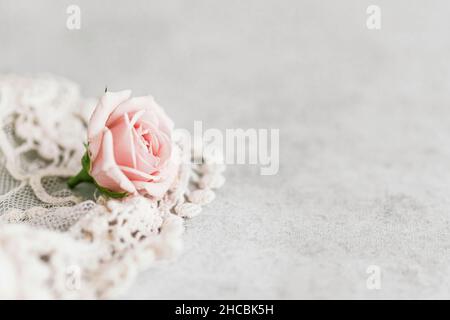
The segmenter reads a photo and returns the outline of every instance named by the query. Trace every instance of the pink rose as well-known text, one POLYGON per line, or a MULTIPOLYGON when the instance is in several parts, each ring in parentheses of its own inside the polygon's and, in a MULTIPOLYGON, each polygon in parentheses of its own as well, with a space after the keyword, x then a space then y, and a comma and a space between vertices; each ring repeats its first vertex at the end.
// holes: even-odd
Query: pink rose
POLYGON ((149 96, 131 98, 131 90, 105 93, 98 103, 90 119, 88 127, 88 148, 90 163, 90 175, 100 187, 115 192, 135 194, 139 193, 158 198, 162 197, 172 184, 177 173, 178 165, 172 147, 172 137, 173 123, 158 104, 149 96))

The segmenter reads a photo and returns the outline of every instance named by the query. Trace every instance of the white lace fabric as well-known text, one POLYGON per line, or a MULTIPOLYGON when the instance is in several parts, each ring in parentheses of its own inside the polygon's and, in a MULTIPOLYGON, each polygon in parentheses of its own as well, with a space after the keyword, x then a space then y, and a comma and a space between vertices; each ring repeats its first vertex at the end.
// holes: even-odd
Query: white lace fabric
POLYGON ((124 200, 109 200, 97 196, 87 199, 67 188, 66 179, 81 170, 80 160, 84 152, 87 121, 95 104, 95 100, 82 98, 78 87, 75 83, 52 75, 28 76, 5 75, 0 78, 0 299, 21 299, 114 298, 124 291, 140 271, 150 267, 157 260, 174 258, 182 246, 183 218, 190 218, 200 213, 201 207, 214 200, 215 192, 224 182, 223 172, 226 167, 204 154, 202 164, 194 165, 189 161, 195 152, 187 148, 181 137, 175 141, 175 147, 184 160, 180 166, 176 181, 162 200, 156 201, 140 196, 130 197, 124 200))

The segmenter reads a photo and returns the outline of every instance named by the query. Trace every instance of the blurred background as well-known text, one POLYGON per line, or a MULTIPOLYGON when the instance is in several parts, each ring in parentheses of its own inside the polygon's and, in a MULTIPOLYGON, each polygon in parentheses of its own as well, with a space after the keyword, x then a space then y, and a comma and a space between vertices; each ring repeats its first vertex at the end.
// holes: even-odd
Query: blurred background
POLYGON ((276 176, 260 176, 258 166, 228 166, 227 183, 200 217, 187 221, 183 255, 178 259, 142 273, 124 298, 180 299, 365 298, 450 298, 449 240, 450 222, 450 119, 449 102, 450 68, 449 3, 445 1, 366 1, 356 0, 334 1, 290 0, 164 1, 0 0, 0 73, 54 73, 76 81, 85 96, 100 96, 107 85, 110 91, 131 88, 136 95, 151 93, 180 127, 192 130, 194 120, 202 120, 204 128, 280 128, 280 170, 276 176), (74 4, 81 8, 81 29, 71 31, 66 27, 67 7, 74 4), (381 10, 381 30, 369 30, 366 25, 368 5, 377 4, 381 10), (367 285, 370 265, 380 266, 382 288, 372 291, 367 285))

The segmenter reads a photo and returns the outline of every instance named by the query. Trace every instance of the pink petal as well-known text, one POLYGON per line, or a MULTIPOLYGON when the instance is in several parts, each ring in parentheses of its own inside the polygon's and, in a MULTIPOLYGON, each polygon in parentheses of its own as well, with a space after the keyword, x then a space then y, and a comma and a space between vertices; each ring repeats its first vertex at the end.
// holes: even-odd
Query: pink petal
POLYGON ((168 117, 164 111, 156 102, 153 97, 149 95, 150 96, 135 97, 123 103, 112 113, 107 122, 107 127, 113 123, 118 119, 119 119, 121 114, 125 113, 132 114, 141 110, 146 110, 145 114, 142 116, 142 120, 148 121, 150 123, 154 124, 154 126, 165 132, 170 137, 174 127, 173 121, 168 117))
POLYGON ((132 182, 137 181, 146 181, 153 180, 153 176, 151 175, 135 169, 133 168, 128 167, 124 166, 119 166, 119 167, 122 171, 132 182))
POLYGON ((145 110, 141 110, 136 112, 132 115, 132 119, 130 121, 131 126, 134 126, 137 122, 142 116, 145 112, 145 110))
POLYGON ((150 174, 158 169, 157 167, 159 163, 159 159, 150 153, 147 148, 142 141, 135 131, 133 131, 134 142, 136 149, 136 168, 139 170, 150 174))
POLYGON ((109 116, 114 109, 120 104, 130 98, 131 94, 131 90, 125 90, 118 92, 107 92, 102 96, 97 105, 90 119, 88 127, 88 136, 89 148, 92 162, 97 156, 98 152, 100 148, 102 137, 102 131, 105 126, 109 116))
POLYGON ((124 114, 120 120, 116 121, 110 129, 113 137, 114 143, 114 153, 117 164, 130 167, 136 168, 136 156, 135 143, 133 133, 135 130, 131 124, 127 114, 124 114))
POLYGON ((97 158, 92 164, 92 166, 90 174, 99 185, 112 191, 121 192, 125 191, 131 193, 135 193, 136 189, 132 183, 119 168, 114 158, 114 147, 112 134, 109 129, 104 129, 103 140, 101 145, 101 149, 97 158))
POLYGON ((153 124, 146 121, 142 119, 141 123, 144 127, 148 131, 151 138, 151 143, 153 150, 153 155, 161 160, 158 163, 162 164, 171 157, 171 153, 172 145, 171 138, 167 134, 162 131, 157 129, 153 124))
POLYGON ((159 148, 157 154, 157 155, 160 159, 160 163, 163 164, 171 157, 172 148, 172 144, 171 140, 165 133, 161 132, 160 132, 156 135, 156 139, 157 139, 159 144, 159 148))
POLYGON ((132 114, 142 110, 145 110, 147 107, 151 102, 152 101, 147 98, 149 97, 134 97, 120 104, 111 114, 108 119, 106 124, 108 127, 114 123, 116 121, 125 113, 132 114))
POLYGON ((174 125, 173 121, 169 118, 162 107, 160 107, 152 97, 152 109, 157 115, 160 120, 159 123, 159 128, 165 132, 168 136, 171 136, 171 132, 173 131, 174 125))
POLYGON ((176 177, 178 172, 179 164, 180 159, 178 154, 174 154, 168 163, 166 167, 162 169, 159 175, 160 179, 159 181, 146 182, 140 181, 132 181, 137 190, 142 193, 147 194, 156 198, 160 198, 164 196, 164 195, 173 183, 176 177))

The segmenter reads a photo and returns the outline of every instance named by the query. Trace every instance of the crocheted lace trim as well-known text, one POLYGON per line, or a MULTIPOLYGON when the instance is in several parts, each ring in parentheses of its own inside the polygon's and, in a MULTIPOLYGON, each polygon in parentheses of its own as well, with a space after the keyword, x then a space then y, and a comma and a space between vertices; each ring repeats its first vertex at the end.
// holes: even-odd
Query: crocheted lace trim
POLYGON ((183 158, 176 181, 162 200, 156 202, 140 196, 128 198, 123 201, 109 200, 97 195, 89 199, 73 192, 66 187, 65 179, 79 171, 86 133, 87 121, 95 104, 94 100, 81 98, 78 86, 73 82, 51 75, 28 77, 5 75, 0 78, 0 298, 24 299, 31 298, 112 298, 123 292, 140 271, 149 267, 160 259, 169 259, 175 257, 182 247, 183 218, 191 218, 199 214, 203 206, 214 200, 216 194, 213 190, 221 187, 225 180, 222 174, 226 167, 204 153, 201 164, 192 164, 192 156, 199 153, 187 148, 182 135, 176 133, 175 147, 183 158))

